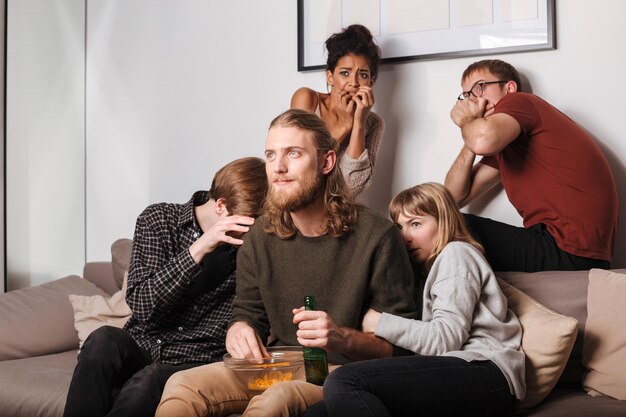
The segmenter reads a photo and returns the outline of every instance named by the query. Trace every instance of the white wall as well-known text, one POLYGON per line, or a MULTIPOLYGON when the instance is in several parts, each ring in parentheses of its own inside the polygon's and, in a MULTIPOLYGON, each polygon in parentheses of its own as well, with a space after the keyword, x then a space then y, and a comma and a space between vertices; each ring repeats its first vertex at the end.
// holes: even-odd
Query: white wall
POLYGON ((83 0, 9 0, 8 5, 7 42, 6 177, 6 201, 7 277, 9 290, 38 284, 70 274, 81 274, 85 257, 84 143, 84 21, 85 9, 83 0))
MULTIPOLYGON (((4 79, 5 71, 5 56, 4 52, 5 38, 5 0, 0 0, 0 76, 4 79)), ((0 225, 0 236, 4 236, 4 162, 4 145, 0 149, 0 219, 3 219, 0 225)), ((4 249, 5 247, 3 237, 0 241, 0 293, 6 292, 6 275, 4 265, 5 253, 4 249)), ((0 141, 4 144, 5 108, 4 100, 0 100, 0 141)), ((0 97, 4 97, 4 82, 0 86, 0 97)))
POLYGON ((186 201, 196 189, 208 189, 215 170, 232 159, 247 155, 261 156, 267 127, 271 118, 288 107, 291 92, 298 85, 319 81, 319 74, 302 75, 296 71, 296 2, 291 0, 254 2, 241 0, 214 2, 185 0, 174 2, 166 0, 138 1, 109 0, 88 2, 87 83, 87 256, 89 260, 108 259, 110 244, 119 237, 132 237, 136 217, 147 204, 162 201, 186 201))
MULTIPOLYGON (((135 218, 146 205, 160 201, 186 201, 194 190, 207 187, 215 170, 229 160, 246 155, 261 155, 268 122, 288 107, 291 93, 302 84, 324 91, 323 72, 298 73, 296 69, 297 51, 296 0, 255 1, 233 0, 218 2, 153 0, 149 1, 93 0, 88 3, 87 90, 87 260, 109 259, 109 246, 118 237, 132 237, 135 218)), ((497 56, 516 65, 529 80, 534 92, 560 108, 597 138, 614 171, 620 194, 626 196, 626 145, 622 131, 626 84, 621 81, 626 70, 626 59, 623 50, 626 28, 621 21, 626 12, 626 2, 615 0, 569 0, 556 3, 558 50, 497 56)), ((372 206, 384 212, 390 197, 407 186, 426 181, 442 181, 461 144, 460 134, 447 115, 460 90, 459 75, 476 58, 383 64, 376 87, 376 109, 388 123, 373 184, 366 197, 372 206)), ((473 204, 472 211, 517 225, 522 223, 502 192, 495 195, 495 201, 473 204)), ((621 224, 613 266, 626 267, 626 202, 622 196, 621 224)))

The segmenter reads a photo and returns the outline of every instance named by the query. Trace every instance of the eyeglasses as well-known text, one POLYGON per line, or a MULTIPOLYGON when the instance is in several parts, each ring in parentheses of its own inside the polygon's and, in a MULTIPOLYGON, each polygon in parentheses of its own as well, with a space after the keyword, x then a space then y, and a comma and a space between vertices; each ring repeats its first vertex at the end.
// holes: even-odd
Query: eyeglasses
POLYGON ((507 83, 507 80, 499 80, 497 81, 479 82, 473 85, 469 91, 465 91, 460 94, 457 98, 459 100, 463 100, 471 95, 477 98, 482 96, 484 92, 484 86, 492 84, 500 84, 507 83))

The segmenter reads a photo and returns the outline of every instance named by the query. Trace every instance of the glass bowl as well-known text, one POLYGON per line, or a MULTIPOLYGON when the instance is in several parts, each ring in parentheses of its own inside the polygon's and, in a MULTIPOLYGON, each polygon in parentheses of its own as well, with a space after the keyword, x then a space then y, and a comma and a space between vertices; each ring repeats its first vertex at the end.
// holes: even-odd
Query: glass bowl
POLYGON ((226 368, 231 370, 238 380, 252 393, 260 393, 274 384, 284 381, 299 380, 305 380, 304 369, 303 351, 302 347, 296 346, 279 346, 266 348, 271 357, 265 358, 234 358, 228 353, 223 356, 224 364, 226 368))

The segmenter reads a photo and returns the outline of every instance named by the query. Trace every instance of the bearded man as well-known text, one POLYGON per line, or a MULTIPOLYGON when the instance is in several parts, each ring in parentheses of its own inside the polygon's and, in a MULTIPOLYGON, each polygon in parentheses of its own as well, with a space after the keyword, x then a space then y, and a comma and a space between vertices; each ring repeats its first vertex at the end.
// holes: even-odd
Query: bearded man
MULTIPOLYGON (((272 339, 279 345, 300 345, 325 349, 331 364, 389 356, 399 352, 387 341, 360 331, 364 313, 370 308, 412 318, 417 317, 414 296, 414 277, 400 233, 391 222, 367 208, 355 205, 348 196, 345 183, 336 163, 337 142, 332 138, 321 119, 315 115, 301 110, 289 110, 272 120, 266 142, 265 155, 269 189, 262 216, 251 229, 237 257, 237 279, 233 315, 226 338, 227 351, 236 358, 259 358, 268 356, 266 349, 271 327, 272 339), (305 295, 315 295, 320 311, 306 311, 301 307, 305 295)), ((308 407, 322 399, 322 387, 302 381, 283 382, 272 386, 262 394, 252 397, 219 362, 175 374, 167 383, 156 416, 219 416, 242 412, 244 416, 278 416, 301 415, 308 407)))

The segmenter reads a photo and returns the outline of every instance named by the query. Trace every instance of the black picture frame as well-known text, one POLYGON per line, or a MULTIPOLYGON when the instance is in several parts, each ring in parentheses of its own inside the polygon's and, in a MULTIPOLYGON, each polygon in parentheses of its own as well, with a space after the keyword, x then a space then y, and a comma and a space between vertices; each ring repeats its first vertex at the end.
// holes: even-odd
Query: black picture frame
MULTIPOLYGON (((373 34, 382 51, 382 63, 444 59, 474 56, 545 50, 556 49, 556 33, 555 0, 537 0, 537 18, 513 22, 497 21, 487 24, 455 28, 450 17, 450 27, 438 30, 389 35, 378 33, 373 34), (487 47, 467 47, 471 43, 476 41, 472 37, 478 36, 482 39, 503 39, 509 42, 517 42, 517 44, 487 47), (401 36, 407 39, 419 39, 423 35, 428 37, 428 52, 421 49, 419 41, 404 41, 401 48, 392 44, 401 36), (530 36, 526 40, 522 36, 530 36), (458 40, 458 48, 454 43, 458 40)), ((298 0, 297 8, 298 18, 298 71, 305 71, 325 69, 326 52, 323 47, 323 42, 312 42, 309 27, 313 25, 310 8, 319 4, 314 2, 319 0, 298 0), (315 57, 311 58, 311 50, 315 51, 315 57)), ((350 24, 349 19, 340 16, 341 24, 337 31, 350 24)), ((448 0, 449 10, 453 10, 461 0, 448 0)), ((380 7, 379 16, 383 15, 381 11, 386 2, 392 2, 396 0, 379 0, 380 7)), ((494 0, 492 4, 494 17, 498 3, 511 0, 494 0)), ((351 0, 334 0, 343 4, 351 0)), ((335 21, 338 16, 332 16, 335 21)))

